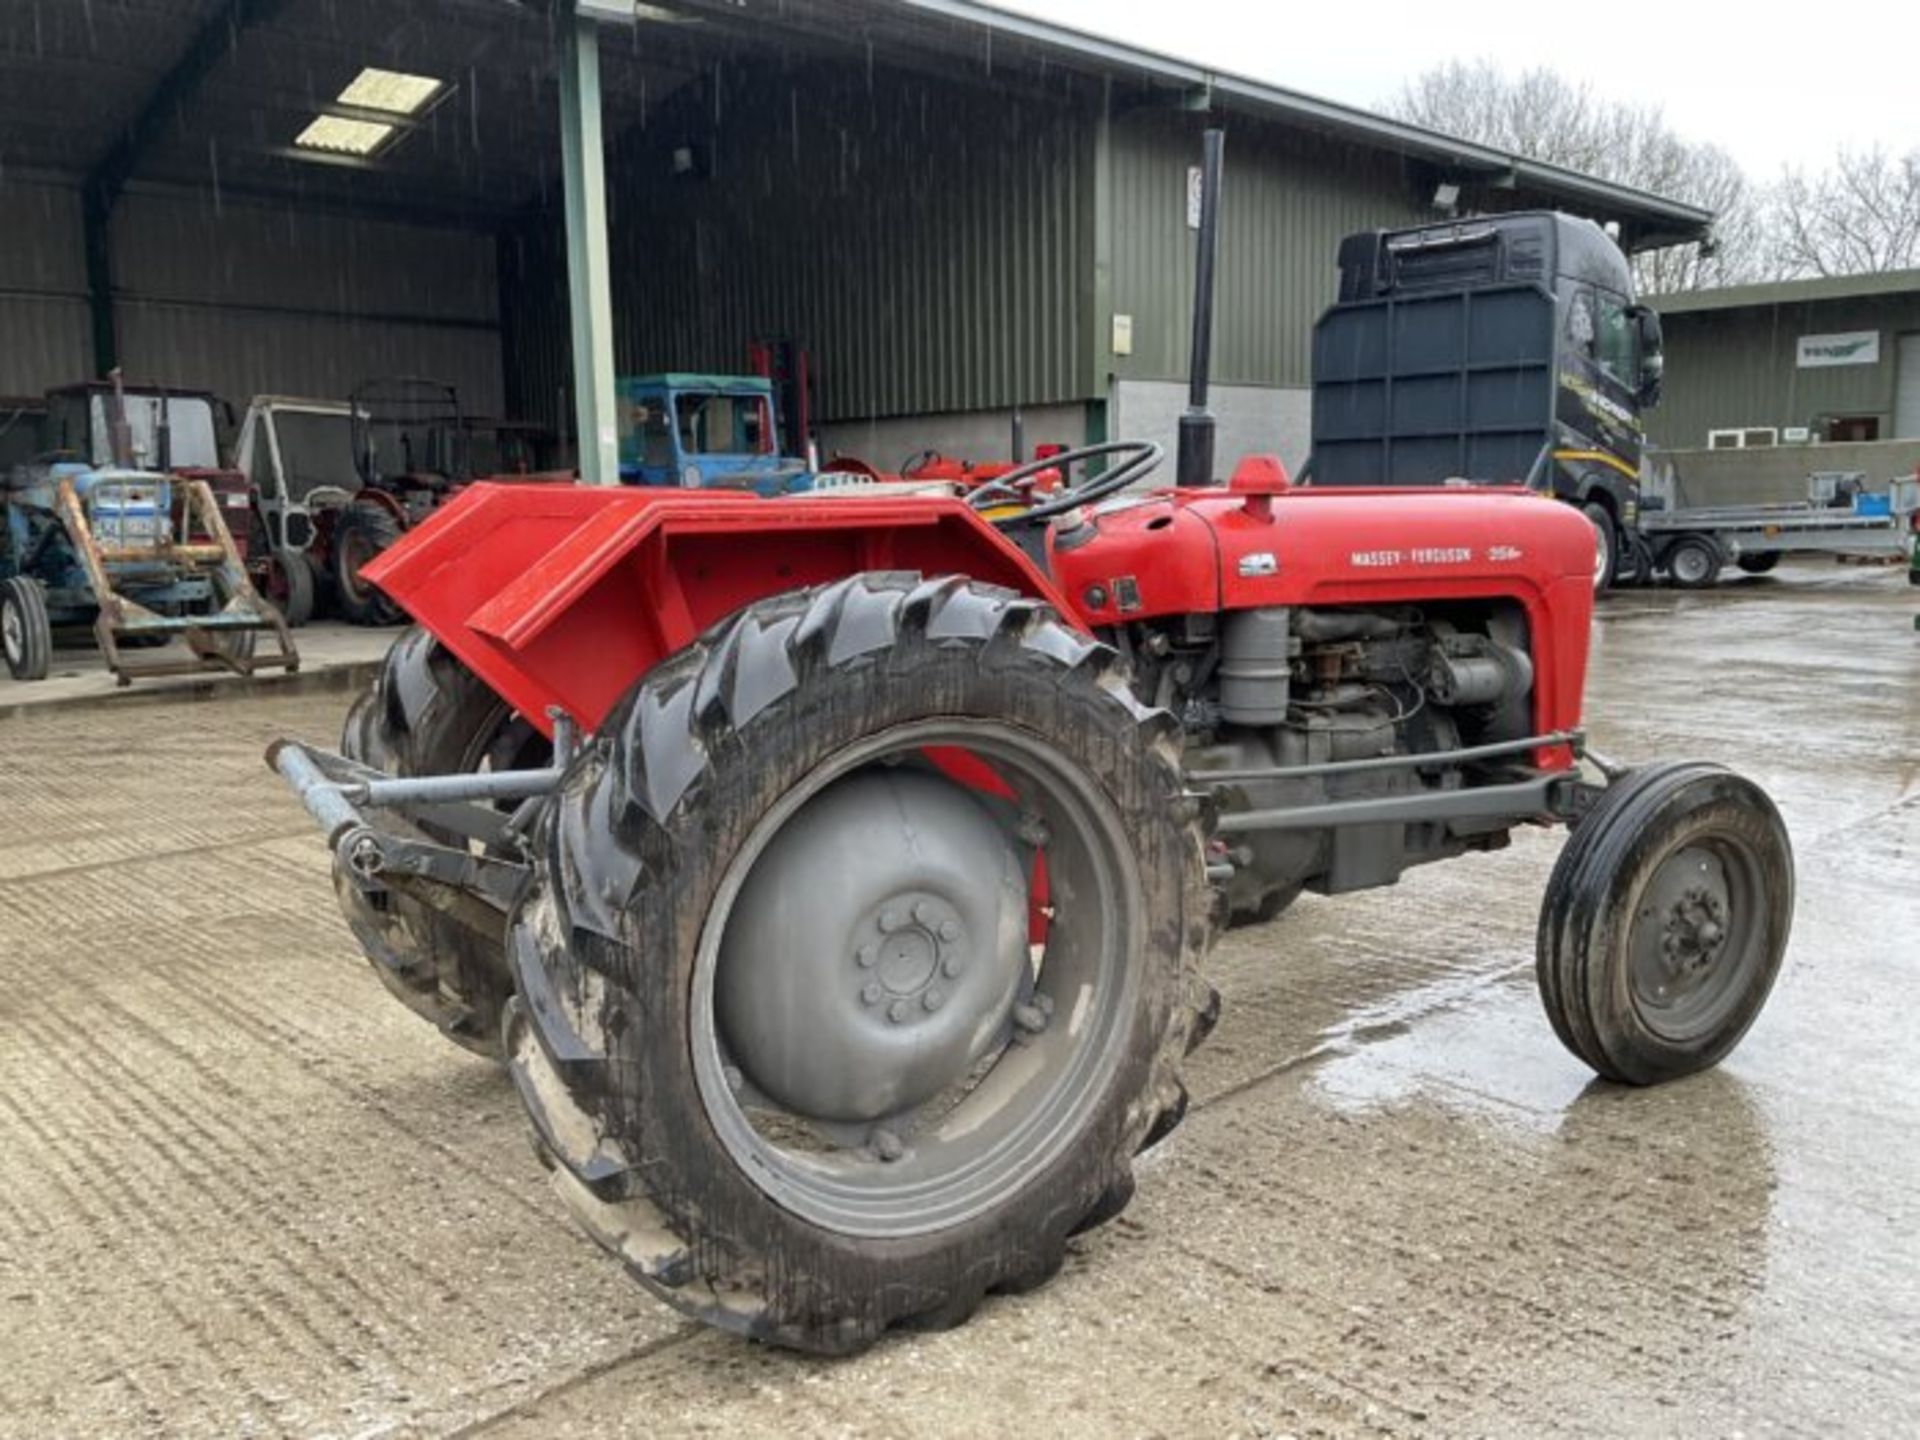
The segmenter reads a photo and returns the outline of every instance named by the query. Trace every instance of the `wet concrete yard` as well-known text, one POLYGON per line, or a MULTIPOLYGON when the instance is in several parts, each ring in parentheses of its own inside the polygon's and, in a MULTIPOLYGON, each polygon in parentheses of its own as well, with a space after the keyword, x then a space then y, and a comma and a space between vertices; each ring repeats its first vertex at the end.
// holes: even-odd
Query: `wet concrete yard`
POLYGON ((258 759, 276 733, 333 737, 346 700, 340 693, 23 714, 0 725, 0 1436, 201 1434, 1502 1435, 1913 1435, 1920 1416, 1920 644, 1913 592, 1897 573, 1818 566, 1691 596, 1622 595, 1603 608, 1587 714, 1595 746, 1616 757, 1703 756, 1738 765, 1775 793, 1797 846, 1801 892, 1792 951, 1768 1012, 1722 1070, 1658 1092, 1595 1084, 1554 1039, 1531 989, 1535 909, 1559 840, 1529 833, 1504 853, 1417 871, 1392 891, 1302 903, 1275 924, 1229 935, 1211 967, 1227 1003, 1219 1031, 1189 1068, 1195 1103, 1185 1127, 1143 1163, 1138 1198, 1120 1222, 1082 1238, 1060 1280, 945 1334, 901 1337, 838 1364, 760 1350, 691 1326, 645 1296, 566 1221, 526 1143, 516 1098, 489 1065, 456 1051, 386 997, 337 919, 318 835, 258 759))

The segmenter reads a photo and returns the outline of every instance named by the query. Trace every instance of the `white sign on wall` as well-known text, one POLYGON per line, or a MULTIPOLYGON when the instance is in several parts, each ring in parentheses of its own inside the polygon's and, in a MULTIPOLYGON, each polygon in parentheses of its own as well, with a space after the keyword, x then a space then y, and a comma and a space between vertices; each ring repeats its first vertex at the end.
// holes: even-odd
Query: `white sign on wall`
POLYGON ((1797 343, 1797 367, 1802 368, 1816 368, 1853 365, 1870 365, 1880 363, 1880 335, 1877 331, 1800 336, 1797 343))
POLYGON ((1193 166, 1188 169, 1186 200, 1186 217, 1188 229, 1197 230, 1201 229, 1202 213, 1202 200, 1204 185, 1202 168, 1197 166, 1193 166))

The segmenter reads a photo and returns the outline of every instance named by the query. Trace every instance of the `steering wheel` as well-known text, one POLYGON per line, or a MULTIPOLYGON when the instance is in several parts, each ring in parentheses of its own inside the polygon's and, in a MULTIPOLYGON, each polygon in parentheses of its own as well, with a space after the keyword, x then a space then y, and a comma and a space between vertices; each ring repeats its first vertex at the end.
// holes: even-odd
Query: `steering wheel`
POLYGON ((1056 492, 1038 504, 1027 506, 1017 513, 994 519, 991 523, 1003 527, 1043 521, 1118 493, 1156 468, 1163 457, 1163 447, 1153 441, 1119 440, 1067 450, 1021 465, 971 492, 967 502, 978 511, 1012 503, 1026 504, 1033 481, 1053 469, 1065 474, 1095 458, 1121 456, 1118 462, 1102 474, 1056 492))

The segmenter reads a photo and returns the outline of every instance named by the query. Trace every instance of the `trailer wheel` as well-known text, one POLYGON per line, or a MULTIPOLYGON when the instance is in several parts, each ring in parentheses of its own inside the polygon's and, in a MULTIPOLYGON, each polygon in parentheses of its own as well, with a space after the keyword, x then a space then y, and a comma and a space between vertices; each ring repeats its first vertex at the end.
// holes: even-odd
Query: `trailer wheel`
POLYGON ((1764 575, 1774 570, 1780 562, 1782 552, 1776 551, 1743 554, 1736 563, 1741 571, 1749 575, 1764 575))
POLYGON ((1708 588, 1717 580, 1723 558, 1711 541, 1699 536, 1687 536, 1677 541, 1667 552, 1664 563, 1675 587, 1692 590, 1708 588))
POLYGON ((267 561, 263 596, 278 609, 289 628, 301 628, 312 618, 315 607, 315 578, 311 561, 305 552, 285 547, 273 549, 267 561))
POLYGON ((1605 506, 1597 502, 1589 502, 1580 508, 1594 529, 1596 541, 1596 552, 1593 586, 1596 597, 1607 592, 1614 583, 1618 569, 1618 537, 1612 514, 1605 506))
POLYGON ((520 991, 507 1020, 508 1059, 558 1188, 587 1230, 659 1298, 706 1324, 819 1353, 857 1351, 894 1325, 960 1324, 988 1293, 1032 1288, 1058 1271, 1069 1235, 1125 1206, 1133 1155, 1182 1108, 1179 1065, 1214 1003, 1196 968, 1212 936, 1200 802, 1183 791, 1175 722, 1134 698, 1115 652, 1066 627, 1046 606, 992 586, 877 574, 755 603, 646 676, 602 725, 541 822, 535 878, 513 924, 510 949, 520 991), (1044 945, 1029 945, 1036 854, 1049 877, 1044 945))
MULTIPOLYGON (((533 767, 547 763, 551 746, 425 630, 407 630, 390 649, 376 682, 350 709, 343 731, 342 754, 400 776, 533 767)), ((500 1051, 500 1016, 510 990, 503 936, 487 938, 414 899, 391 891, 370 897, 341 872, 336 861, 335 884, 352 929, 382 982, 405 1004, 462 1047, 497 1058, 500 1051)), ((452 845, 458 838, 424 825, 428 836, 452 845)))
POLYGON ((1542 910, 1537 943, 1537 974, 1544 1005, 1557 1034, 1570 1051, 1607 1079, 1640 1086, 1663 1082, 1713 1066, 1734 1048, 1763 1007, 1778 972, 1791 928, 1795 876, 1789 839, 1778 812, 1761 788, 1720 765, 1681 761, 1634 770, 1610 787, 1575 828, 1552 873, 1542 910))
POLYGON ((400 520, 383 505, 357 503, 341 511, 332 530, 332 566, 336 604, 342 617, 355 625, 382 626, 397 624, 403 617, 398 607, 376 587, 361 577, 362 568, 401 537, 403 530, 400 520))
POLYGON ((42 582, 30 576, 13 576, 0 585, 0 644, 10 675, 18 681, 43 680, 49 672, 52 650, 52 635, 42 582))

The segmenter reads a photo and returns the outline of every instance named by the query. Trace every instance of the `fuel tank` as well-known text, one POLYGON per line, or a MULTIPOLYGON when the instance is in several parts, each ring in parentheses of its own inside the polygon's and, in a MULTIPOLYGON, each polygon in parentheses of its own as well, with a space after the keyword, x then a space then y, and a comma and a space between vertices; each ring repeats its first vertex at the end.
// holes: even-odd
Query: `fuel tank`
POLYGON ((1536 720, 1542 731, 1577 726, 1591 622, 1595 534, 1584 516, 1565 505, 1521 489, 1429 488, 1312 489, 1281 486, 1271 489, 1172 490, 1111 501, 1048 536, 1049 572, 1085 624, 1098 629, 1177 616, 1261 607, 1387 606, 1505 599, 1523 607, 1536 674, 1536 720))

